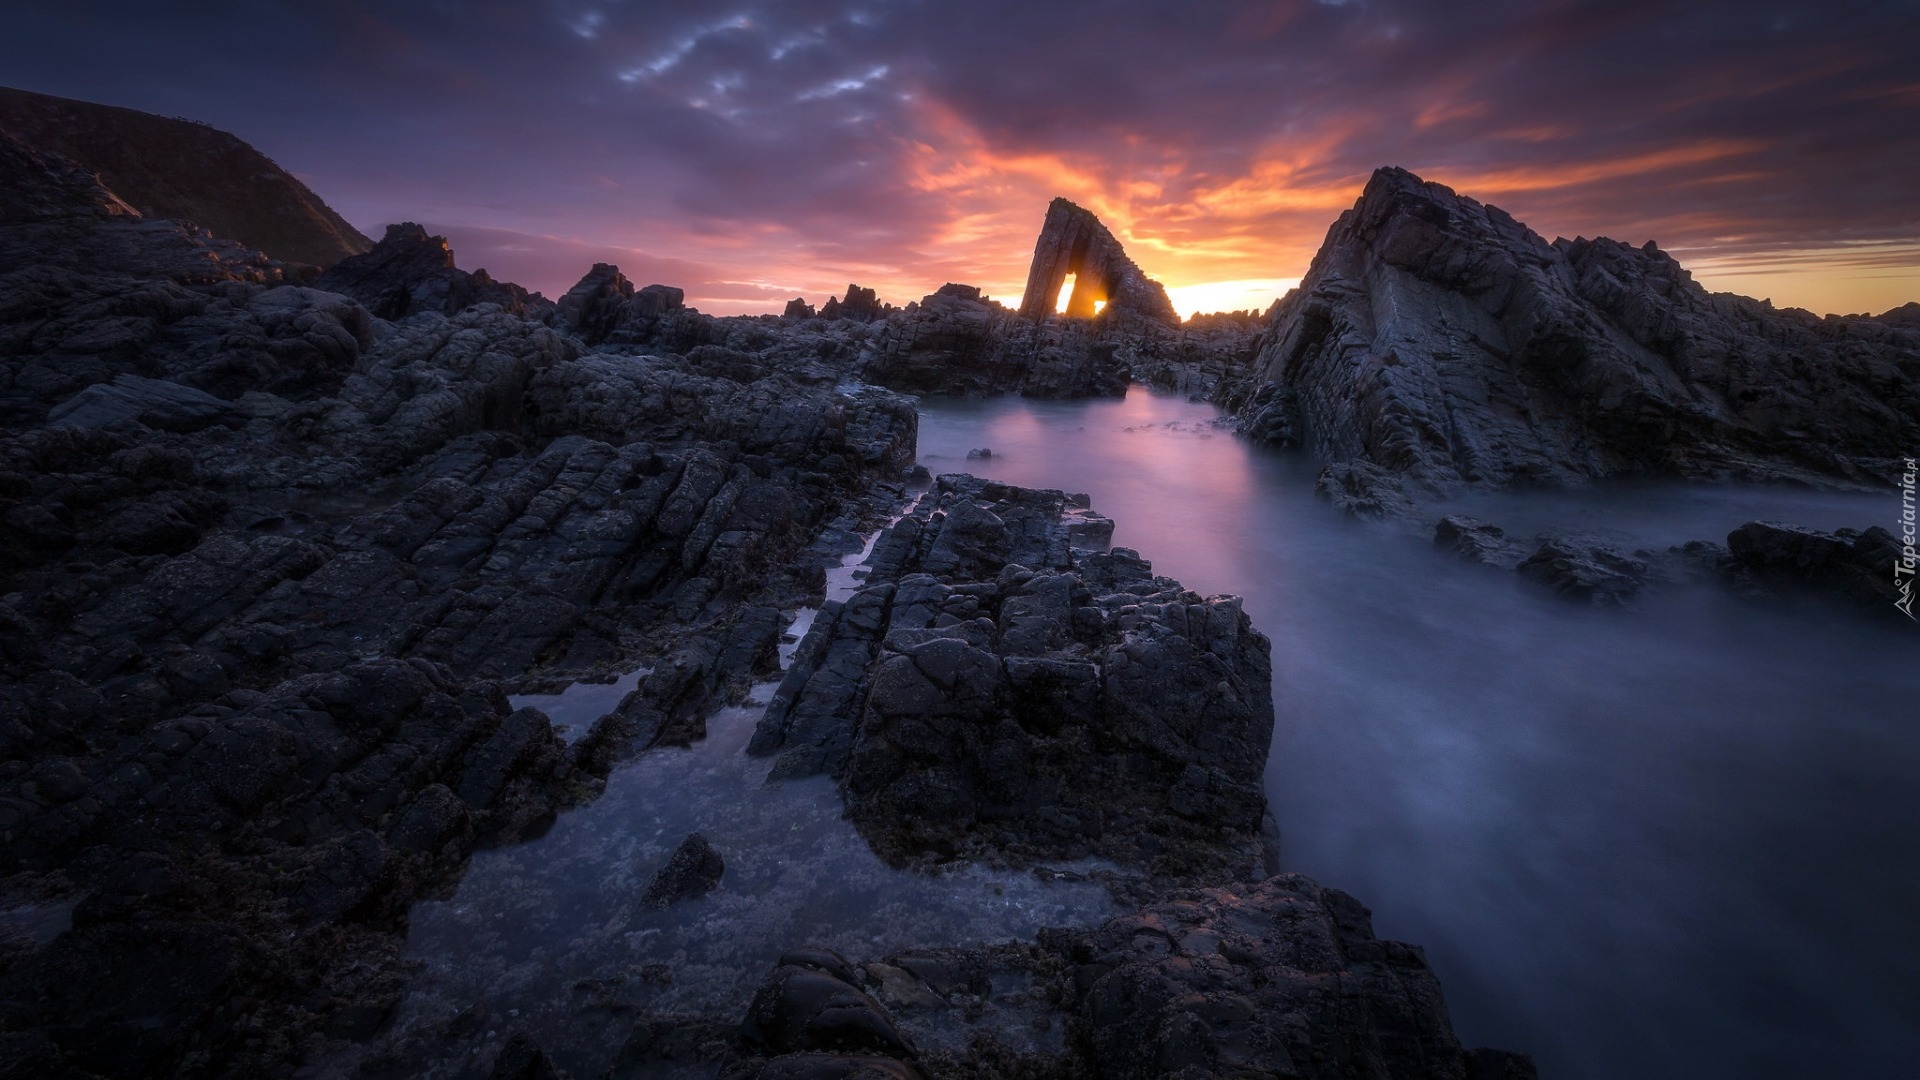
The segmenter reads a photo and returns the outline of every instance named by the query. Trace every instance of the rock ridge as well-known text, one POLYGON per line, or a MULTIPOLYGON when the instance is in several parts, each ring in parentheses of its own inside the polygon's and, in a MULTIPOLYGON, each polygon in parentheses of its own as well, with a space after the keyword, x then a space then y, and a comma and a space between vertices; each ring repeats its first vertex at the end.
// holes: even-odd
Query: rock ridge
POLYGON ((1625 475, 1869 487, 1889 484, 1902 448, 1920 444, 1920 334, 1882 320, 1814 316, 1727 294, 1708 294, 1665 251, 1602 239, 1547 242, 1505 213, 1395 167, 1377 170, 1358 202, 1333 225, 1300 287, 1277 304, 1262 332, 1253 375, 1228 396, 1250 434, 1262 442, 1303 447, 1332 463, 1422 497, 1473 487, 1565 486, 1625 475))

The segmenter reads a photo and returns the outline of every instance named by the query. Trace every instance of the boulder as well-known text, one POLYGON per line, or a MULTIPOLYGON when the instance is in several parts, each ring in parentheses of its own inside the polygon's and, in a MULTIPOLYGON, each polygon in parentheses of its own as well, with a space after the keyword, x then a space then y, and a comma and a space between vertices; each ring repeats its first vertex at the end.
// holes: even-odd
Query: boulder
POLYGON ((1072 938, 1069 991, 1086 1034, 1087 1062, 1092 1074, 1122 1080, 1196 1076, 1248 1075, 1326 1078, 1364 1076, 1410 1080, 1472 1080, 1492 1076, 1531 1078, 1536 1073, 1525 1055, 1462 1048, 1450 1025, 1440 987, 1418 948, 1374 938, 1367 909, 1351 897, 1294 874, 1255 883, 1180 893, 1072 938))
POLYGON ((1745 524, 1728 534, 1726 556, 1720 567, 1724 579, 1744 593, 1763 597, 1797 593, 1823 595, 1864 611, 1910 611, 1914 569, 1898 539, 1879 525, 1863 530, 1841 529, 1831 533, 1785 523, 1756 521, 1745 524))
POLYGON ((754 996, 740 1030, 749 1043, 777 1054, 813 1052, 865 1052, 898 1059, 911 1059, 917 1054, 883 1007, 859 987, 857 978, 844 958, 828 949, 793 950, 784 955, 754 996))
POLYGON ((1548 539, 1515 567, 1522 577, 1542 584, 1558 595, 1597 607, 1614 607, 1626 605, 1647 585, 1652 567, 1643 553, 1627 554, 1607 544, 1575 537, 1548 539))
POLYGON ((724 859, 701 833, 696 832, 688 836, 674 851, 667 862, 654 877, 640 901, 642 908, 663 909, 679 902, 703 896, 718 885, 724 873, 724 859))

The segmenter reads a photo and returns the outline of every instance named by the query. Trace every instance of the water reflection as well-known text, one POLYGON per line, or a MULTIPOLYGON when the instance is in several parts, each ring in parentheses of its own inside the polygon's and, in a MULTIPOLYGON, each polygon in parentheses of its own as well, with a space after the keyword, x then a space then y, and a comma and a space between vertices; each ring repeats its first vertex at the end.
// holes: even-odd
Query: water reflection
MULTIPOLYGON (((923 401, 920 458, 932 469, 1086 492, 1118 525, 1114 537, 1199 592, 1236 592, 1274 644, 1277 728, 1268 778, 1287 866, 1356 893, 1374 908, 1381 933, 1422 943, 1443 980, 1464 1041, 1531 1050, 1548 1077, 1913 1076, 1920 1051, 1920 693, 1913 633, 1820 609, 1752 606, 1703 587, 1657 593, 1631 612, 1585 611, 1500 573, 1443 555, 1401 526, 1354 523, 1312 497, 1312 462, 1250 449, 1214 424, 1212 407, 1135 390, 1124 402, 923 401), (964 460, 973 446, 991 447, 991 459, 964 460)), ((1516 533, 1571 527, 1634 547, 1716 538, 1755 516, 1828 527, 1885 523, 1894 500, 1884 496, 1638 485, 1577 493, 1478 496, 1444 508, 1490 519, 1516 533)))
POLYGON ((508 700, 512 708, 532 707, 541 710, 549 719, 556 732, 563 741, 570 742, 584 734, 600 718, 614 711, 627 694, 637 687, 641 678, 651 672, 650 668, 640 667, 607 683, 575 682, 554 693, 510 695, 508 700))

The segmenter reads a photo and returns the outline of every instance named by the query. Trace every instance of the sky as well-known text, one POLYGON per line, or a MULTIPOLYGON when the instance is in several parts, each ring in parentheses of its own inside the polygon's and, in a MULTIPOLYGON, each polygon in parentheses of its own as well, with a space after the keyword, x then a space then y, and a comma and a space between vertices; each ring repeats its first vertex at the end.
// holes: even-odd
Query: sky
POLYGON ((1378 166, 1398 165, 1507 210, 1547 238, 1600 235, 1669 249, 1707 286, 1825 312, 1885 311, 1920 295, 1920 0, 1851 3, 1600 0, 1328 0, 1048 3, 1043 0, 802 0, 664 4, 627 0, 199 0, 190 4, 10 0, 0 12, 0 84, 203 120, 252 142, 376 240, 387 222, 416 220, 449 237, 460 263, 557 295, 596 261, 616 262, 636 282, 680 285, 696 307, 719 314, 776 311, 796 295, 816 304, 855 281, 900 304, 957 280, 1016 304, 1048 200, 1063 195, 1096 212, 1182 311, 1262 308, 1301 277, 1328 228, 1378 166))

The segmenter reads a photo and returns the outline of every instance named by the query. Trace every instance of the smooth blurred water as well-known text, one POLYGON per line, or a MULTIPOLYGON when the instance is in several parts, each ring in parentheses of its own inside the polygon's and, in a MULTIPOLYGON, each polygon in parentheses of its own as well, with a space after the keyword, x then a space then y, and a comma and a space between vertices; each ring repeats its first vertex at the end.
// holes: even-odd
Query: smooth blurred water
MULTIPOLYGON (((922 401, 919 457, 934 473, 964 471, 1031 486, 1081 491, 1118 523, 1114 538, 1199 593, 1236 593, 1273 644, 1277 728, 1267 779, 1287 866, 1354 893, 1373 908, 1379 933, 1422 944, 1442 979, 1462 1041, 1533 1052, 1546 1078, 1920 1077, 1920 628, 1820 608, 1742 603, 1710 587, 1674 587, 1627 611, 1588 610, 1433 549, 1424 532, 1349 520, 1312 496, 1314 464, 1300 455, 1254 450, 1217 424, 1213 407, 1135 389, 1123 402, 922 401)), ((1826 528, 1890 523, 1898 497, 1636 484, 1578 493, 1479 496, 1433 512, 1469 512, 1520 533, 1566 527, 1656 549, 1694 539, 1720 540, 1743 521, 1768 517, 1826 528)))

